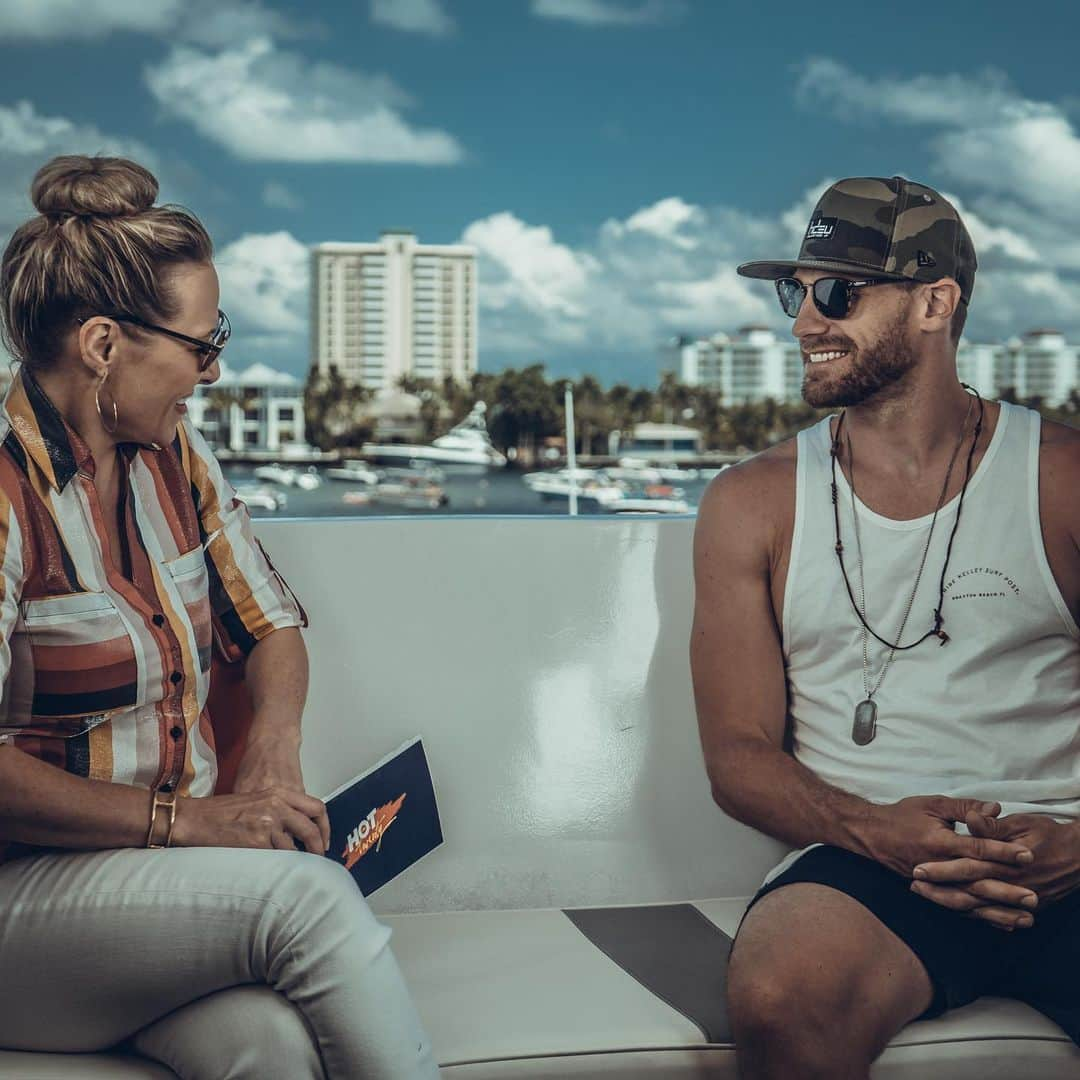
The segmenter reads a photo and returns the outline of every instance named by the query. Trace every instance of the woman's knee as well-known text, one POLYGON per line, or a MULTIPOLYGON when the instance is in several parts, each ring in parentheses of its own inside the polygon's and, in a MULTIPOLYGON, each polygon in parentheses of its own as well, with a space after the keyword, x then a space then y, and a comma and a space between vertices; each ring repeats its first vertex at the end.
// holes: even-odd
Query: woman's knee
POLYGON ((133 1037, 131 1046, 141 1054, 164 1064, 184 1080, 322 1080, 325 1074, 316 1043, 302 1014, 284 996, 263 985, 245 985, 222 990, 192 1003, 147 1026, 133 1037))
MULTIPOLYGON (((267 898, 278 914, 274 921, 285 936, 277 939, 280 947, 295 942, 303 945, 297 955, 303 955, 308 963, 321 965, 337 959, 359 969, 371 962, 385 947, 390 937, 390 930, 377 921, 354 879, 340 864, 332 860, 298 853, 296 858, 289 857, 287 872, 282 875, 279 888, 267 898)), ((279 947, 276 951, 279 955, 290 950, 279 947)))
POLYGON ((230 858, 221 871, 223 878, 234 891, 249 897, 255 897, 294 915, 306 914, 312 919, 333 917, 339 909, 367 908, 357 884, 342 865, 331 859, 303 852, 256 849, 241 849, 230 853, 230 858))

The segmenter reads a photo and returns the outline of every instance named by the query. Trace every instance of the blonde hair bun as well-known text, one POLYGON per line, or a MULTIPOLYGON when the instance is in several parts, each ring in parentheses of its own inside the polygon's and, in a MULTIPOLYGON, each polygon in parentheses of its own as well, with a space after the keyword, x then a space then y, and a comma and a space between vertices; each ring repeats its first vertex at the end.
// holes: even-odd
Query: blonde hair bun
POLYGON ((31 184, 31 199, 40 214, 50 217, 66 215, 112 217, 134 216, 152 208, 160 188, 156 179, 145 167, 124 158, 76 155, 55 157, 39 169, 31 184))
POLYGON ((155 323, 167 322, 180 312, 171 270, 184 263, 210 263, 214 247, 198 217, 179 205, 154 205, 159 189, 155 177, 142 166, 125 158, 68 155, 54 158, 40 167, 32 182, 31 197, 39 213, 15 229, 0 259, 0 339, 11 354, 34 370, 44 370, 72 348, 73 321, 83 313, 126 312, 155 323))

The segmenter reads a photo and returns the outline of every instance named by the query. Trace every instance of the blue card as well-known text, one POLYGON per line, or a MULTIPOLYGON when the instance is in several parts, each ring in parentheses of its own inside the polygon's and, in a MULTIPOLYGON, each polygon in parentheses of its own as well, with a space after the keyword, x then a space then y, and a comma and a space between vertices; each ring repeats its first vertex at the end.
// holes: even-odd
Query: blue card
POLYGON ((369 896, 444 842, 433 783, 421 738, 417 737, 389 755, 366 772, 343 785, 325 799, 331 828, 331 843, 328 855, 347 867, 365 896, 369 896))

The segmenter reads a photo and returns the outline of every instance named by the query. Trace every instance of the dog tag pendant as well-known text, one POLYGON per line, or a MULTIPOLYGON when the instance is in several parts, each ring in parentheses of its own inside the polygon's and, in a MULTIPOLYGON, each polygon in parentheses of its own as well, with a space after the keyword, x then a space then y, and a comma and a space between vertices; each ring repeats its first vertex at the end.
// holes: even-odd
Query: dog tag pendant
POLYGON ((857 705, 854 716, 854 723, 852 731, 852 738, 857 745, 864 746, 871 742, 875 736, 876 732, 877 706, 871 699, 866 699, 857 705))

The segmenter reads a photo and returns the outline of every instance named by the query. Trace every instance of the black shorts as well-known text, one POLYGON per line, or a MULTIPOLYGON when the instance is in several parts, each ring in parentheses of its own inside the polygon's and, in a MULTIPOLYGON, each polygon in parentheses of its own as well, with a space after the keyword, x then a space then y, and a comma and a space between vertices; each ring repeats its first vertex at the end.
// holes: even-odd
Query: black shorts
POLYGON ((855 898, 910 947, 924 965, 934 986, 931 1006, 916 1019, 929 1019, 986 995, 1020 999, 1058 1023, 1076 1044, 1080 1046, 1080 889, 1034 913, 1034 926, 1008 932, 944 907, 910 891, 910 880, 873 860, 834 846, 826 845, 813 848, 756 893, 746 911, 766 894, 791 883, 808 882, 826 885, 855 898))

